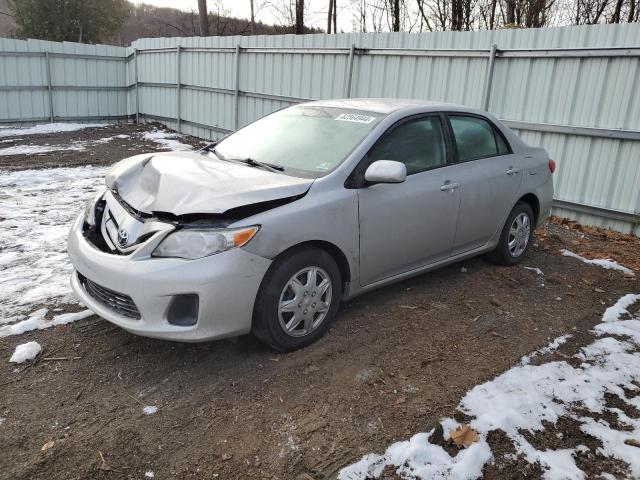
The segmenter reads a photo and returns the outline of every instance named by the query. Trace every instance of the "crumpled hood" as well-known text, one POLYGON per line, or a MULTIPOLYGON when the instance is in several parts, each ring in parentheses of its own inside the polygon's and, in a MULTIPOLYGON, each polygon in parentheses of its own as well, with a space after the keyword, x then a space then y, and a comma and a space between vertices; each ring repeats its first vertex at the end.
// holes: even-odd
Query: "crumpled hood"
POLYGON ((307 192, 314 180, 293 177, 239 164, 219 160, 212 156, 189 152, 165 152, 167 153, 137 155, 123 160, 115 165, 107 175, 106 180, 107 187, 118 192, 119 196, 133 208, 145 213, 164 212, 176 215, 190 214, 223 213, 233 208, 300 195, 307 192))

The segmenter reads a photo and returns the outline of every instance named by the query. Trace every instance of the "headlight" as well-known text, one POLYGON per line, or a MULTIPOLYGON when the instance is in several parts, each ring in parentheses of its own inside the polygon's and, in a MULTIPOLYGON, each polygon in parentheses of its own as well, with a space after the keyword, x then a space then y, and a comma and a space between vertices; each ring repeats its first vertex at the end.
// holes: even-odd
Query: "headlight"
POLYGON ((182 229, 168 235, 153 252, 151 256, 160 257, 175 257, 189 259, 195 259, 220 253, 230 249, 240 247, 244 245, 252 239, 259 229, 258 225, 244 228, 234 229, 214 230, 182 229))
POLYGON ((102 198, 105 193, 106 189, 102 186, 96 194, 89 198, 85 206, 84 214, 85 222, 94 227, 96 221, 95 214, 95 207, 98 201, 102 198))

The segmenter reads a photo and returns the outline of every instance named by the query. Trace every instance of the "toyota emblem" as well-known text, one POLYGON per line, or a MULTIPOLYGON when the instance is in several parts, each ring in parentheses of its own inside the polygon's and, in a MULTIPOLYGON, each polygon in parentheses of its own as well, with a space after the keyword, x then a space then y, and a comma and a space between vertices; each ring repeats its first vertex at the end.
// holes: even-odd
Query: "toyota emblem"
POLYGON ((118 243, 120 247, 125 247, 127 244, 129 239, 129 235, 127 231, 124 229, 120 229, 118 232, 118 243))

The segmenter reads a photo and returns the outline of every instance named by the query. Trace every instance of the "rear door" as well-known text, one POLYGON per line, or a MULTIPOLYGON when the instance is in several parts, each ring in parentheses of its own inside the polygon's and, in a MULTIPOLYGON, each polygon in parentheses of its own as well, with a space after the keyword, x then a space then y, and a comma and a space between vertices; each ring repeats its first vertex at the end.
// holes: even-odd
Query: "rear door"
POLYGON ((436 114, 413 118, 397 124, 384 134, 363 160, 358 169, 363 172, 369 164, 377 160, 393 160, 403 162, 407 169, 407 179, 404 183, 365 185, 358 189, 360 230, 360 278, 362 287, 449 257, 453 242, 459 202, 457 189, 452 187, 445 143, 444 117, 436 114))
POLYGON ((513 154, 506 140, 493 124, 485 118, 477 115, 451 113, 447 115, 455 149, 455 177, 459 183, 460 206, 454 243, 451 255, 457 255, 481 247, 489 241, 497 230, 501 228, 512 207, 521 184, 523 175, 523 169, 518 156, 513 154))

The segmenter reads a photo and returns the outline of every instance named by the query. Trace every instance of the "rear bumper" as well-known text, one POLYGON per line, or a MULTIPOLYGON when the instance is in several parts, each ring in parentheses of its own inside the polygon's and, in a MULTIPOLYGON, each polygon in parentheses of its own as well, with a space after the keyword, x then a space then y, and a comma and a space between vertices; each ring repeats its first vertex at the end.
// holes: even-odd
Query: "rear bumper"
POLYGON ((552 176, 550 176, 546 183, 540 186, 536 190, 536 195, 540 204, 540 210, 536 225, 537 226, 541 225, 547 221, 551 215, 551 211, 553 204, 554 189, 552 176))
POLYGON ((243 334, 250 331, 254 301, 259 287, 271 261, 240 249, 236 249, 196 260, 116 255, 102 252, 86 241, 82 233, 83 219, 80 215, 69 235, 68 242, 68 253, 75 270, 71 279, 72 288, 84 304, 98 315, 132 333, 150 337, 182 341, 203 341, 243 334), (141 315, 139 319, 124 316, 89 294, 79 279, 78 273, 102 287, 130 296, 141 315), (167 319, 168 310, 175 296, 183 294, 198 294, 198 313, 195 325, 181 326, 170 324, 167 319))

